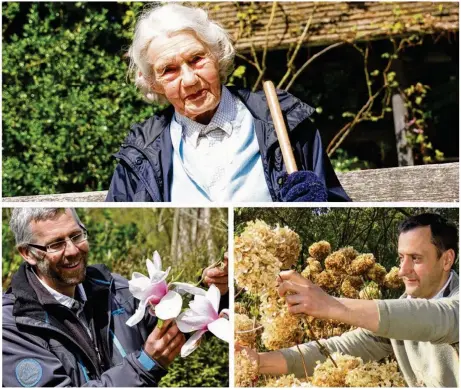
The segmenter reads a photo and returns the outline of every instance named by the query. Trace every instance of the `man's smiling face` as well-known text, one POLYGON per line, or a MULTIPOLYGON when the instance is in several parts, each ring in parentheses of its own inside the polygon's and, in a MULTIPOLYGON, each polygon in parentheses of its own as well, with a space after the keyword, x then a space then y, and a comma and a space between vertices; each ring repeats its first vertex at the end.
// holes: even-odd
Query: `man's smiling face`
POLYGON ((398 250, 400 262, 400 268, 399 275, 405 284, 407 294, 417 298, 431 298, 439 292, 446 280, 444 276, 450 269, 446 264, 444 256, 447 256, 447 250, 439 256, 436 246, 433 244, 431 230, 430 226, 423 226, 401 233, 398 240, 398 250))
POLYGON ((67 295, 73 295, 74 287, 84 280, 86 273, 87 259, 89 248, 88 241, 84 240, 76 245, 68 239, 84 231, 80 227, 69 209, 66 209, 65 212, 58 214, 55 218, 43 221, 31 221, 30 228, 34 238, 32 243, 44 246, 57 241, 67 240, 67 244, 64 250, 51 253, 38 250, 34 248, 29 249, 29 254, 34 253, 26 261, 35 266, 38 276, 49 286, 57 291, 67 295))

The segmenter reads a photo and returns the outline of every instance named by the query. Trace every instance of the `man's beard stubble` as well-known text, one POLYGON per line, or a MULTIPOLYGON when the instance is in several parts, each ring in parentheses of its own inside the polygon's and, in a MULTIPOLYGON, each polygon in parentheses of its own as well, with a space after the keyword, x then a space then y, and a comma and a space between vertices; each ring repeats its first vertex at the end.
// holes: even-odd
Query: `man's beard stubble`
POLYGON ((81 252, 78 257, 78 259, 73 259, 72 261, 68 261, 65 257, 57 264, 52 267, 51 268, 50 263, 46 258, 37 259, 36 267, 40 274, 49 279, 53 280, 56 284, 68 286, 71 285, 77 285, 85 280, 86 273, 88 252, 81 252), (59 268, 56 268, 63 263, 72 263, 76 261, 76 260, 83 261, 83 267, 79 267, 73 272, 59 272, 59 268))

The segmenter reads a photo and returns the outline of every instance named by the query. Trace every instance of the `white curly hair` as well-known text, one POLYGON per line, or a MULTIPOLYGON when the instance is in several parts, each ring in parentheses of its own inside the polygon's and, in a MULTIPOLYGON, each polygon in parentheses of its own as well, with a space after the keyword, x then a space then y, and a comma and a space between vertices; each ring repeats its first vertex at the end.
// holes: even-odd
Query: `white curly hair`
POLYGON ((191 32, 209 49, 213 57, 217 60, 220 78, 222 83, 226 81, 228 76, 232 73, 234 66, 235 49, 227 32, 219 25, 209 19, 206 11, 196 7, 188 7, 178 4, 168 4, 147 9, 140 15, 135 28, 134 38, 129 50, 130 63, 129 72, 134 80, 135 84, 148 102, 162 103, 166 101, 165 97, 155 92, 151 89, 154 79, 154 73, 147 54, 151 41, 160 36, 170 36, 179 32, 191 32))

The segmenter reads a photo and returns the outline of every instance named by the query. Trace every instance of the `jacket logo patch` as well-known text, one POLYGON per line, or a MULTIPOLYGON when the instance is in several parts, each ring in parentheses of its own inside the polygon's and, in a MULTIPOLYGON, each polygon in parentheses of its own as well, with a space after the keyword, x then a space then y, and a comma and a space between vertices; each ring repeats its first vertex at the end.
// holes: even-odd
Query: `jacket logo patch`
POLYGON ((40 364, 37 360, 33 359, 22 359, 17 365, 15 371, 18 382, 24 387, 32 387, 36 385, 42 377, 42 368, 40 364))
POLYGON ((112 315, 120 315, 124 313, 125 313, 125 309, 124 308, 121 308, 117 309, 113 311, 112 310, 112 315))

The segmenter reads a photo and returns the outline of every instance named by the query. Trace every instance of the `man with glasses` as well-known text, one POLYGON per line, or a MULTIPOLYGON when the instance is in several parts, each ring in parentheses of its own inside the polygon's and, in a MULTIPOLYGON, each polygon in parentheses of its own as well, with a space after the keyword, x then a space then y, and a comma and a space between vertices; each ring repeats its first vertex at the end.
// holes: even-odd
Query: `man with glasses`
MULTIPOLYGON (((378 361, 394 354, 404 378, 410 387, 459 387, 459 277, 452 268, 458 252, 458 232, 456 226, 437 214, 428 213, 408 218, 399 225, 398 251, 400 264, 399 275, 405 284, 405 293, 400 299, 368 300, 337 298, 329 295, 317 286, 293 271, 281 272, 278 291, 281 296, 285 296, 290 312, 294 314, 311 315, 318 318, 336 320, 359 328, 339 336, 320 341, 330 353, 335 352, 361 357, 365 362, 378 361)), ((257 362, 259 373, 278 375, 293 373, 299 377, 304 377, 304 363, 310 376, 317 362, 326 359, 314 342, 299 346, 266 353, 258 353, 245 347, 251 358, 257 362)), ((237 345, 236 350, 245 349, 237 345)))
POLYGON ((73 209, 18 208, 13 210, 10 226, 15 236, 18 251, 25 261, 12 278, 11 286, 3 297, 2 347, 3 359, 3 387, 49 387, 53 386, 129 387, 157 386, 158 382, 166 373, 166 368, 179 353, 186 339, 171 320, 164 322, 161 328, 155 326, 157 319, 147 314, 144 320, 131 328, 125 324, 136 309, 136 303, 128 288, 128 281, 120 276, 113 274, 103 265, 87 266, 89 247, 87 231, 73 209))

